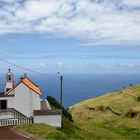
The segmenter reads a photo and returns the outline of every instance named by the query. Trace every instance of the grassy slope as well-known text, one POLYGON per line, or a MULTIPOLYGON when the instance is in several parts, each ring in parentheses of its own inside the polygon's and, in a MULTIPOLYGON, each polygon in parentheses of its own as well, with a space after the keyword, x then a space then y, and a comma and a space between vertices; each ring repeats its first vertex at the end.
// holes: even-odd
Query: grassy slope
POLYGON ((139 97, 140 95, 140 85, 135 85, 137 86, 130 87, 126 89, 106 94, 106 95, 91 99, 82 102, 70 107, 70 111, 73 115, 74 123, 73 123, 69 121, 65 118, 63 118, 63 128, 59 129, 56 129, 52 127, 45 125, 41 124, 35 125, 37 124, 20 126, 16 127, 19 128, 36 135, 42 136, 47 139, 80 139, 130 139, 135 138, 140 139, 140 119, 139 117, 131 118, 125 117, 124 115, 128 110, 132 109, 136 111, 140 111, 140 101, 137 101, 137 97, 139 97), (121 116, 118 116, 112 113, 111 111, 107 110, 103 111, 95 110, 89 110, 89 107, 95 107, 100 106, 102 105, 112 107, 113 111, 118 112, 122 114, 121 116))
POLYGON ((106 95, 91 99, 82 102, 75 105, 70 108, 72 114, 75 121, 75 125, 76 125, 88 132, 91 132, 95 134, 95 138, 139 138, 140 140, 140 120, 139 116, 132 118, 125 117, 126 112, 127 112, 131 109, 135 111, 140 111, 140 101, 137 101, 137 97, 139 97, 140 95, 140 85, 136 85, 125 89, 120 91, 116 91, 111 93, 106 94, 106 95), (112 113, 111 111, 107 110, 103 111, 95 110, 90 110, 89 107, 96 108, 97 106, 101 106, 102 105, 112 107, 113 111, 118 112, 122 114, 121 116, 118 116, 112 113))
POLYGON ((77 127, 71 122, 68 119, 64 118, 63 119, 63 128, 56 128, 43 124, 29 124, 25 125, 15 126, 15 129, 17 129, 17 131, 21 132, 25 132, 33 135, 34 136, 39 136, 43 137, 43 138, 48 140, 49 139, 87 139, 85 138, 91 139, 89 138, 94 137, 94 134, 92 134, 89 132, 87 132, 77 127))

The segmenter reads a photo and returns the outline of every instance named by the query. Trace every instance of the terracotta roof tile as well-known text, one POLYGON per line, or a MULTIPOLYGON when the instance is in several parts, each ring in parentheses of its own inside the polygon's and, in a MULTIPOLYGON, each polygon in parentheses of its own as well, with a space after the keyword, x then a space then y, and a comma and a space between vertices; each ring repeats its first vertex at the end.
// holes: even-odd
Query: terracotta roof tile
POLYGON ((42 94, 38 86, 33 83, 26 75, 22 80, 23 83, 31 89, 40 95, 42 94))

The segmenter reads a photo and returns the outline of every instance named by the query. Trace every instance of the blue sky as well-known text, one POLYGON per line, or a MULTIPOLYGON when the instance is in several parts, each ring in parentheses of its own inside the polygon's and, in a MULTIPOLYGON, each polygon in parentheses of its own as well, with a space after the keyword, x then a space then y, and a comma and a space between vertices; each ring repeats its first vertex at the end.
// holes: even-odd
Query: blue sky
MULTIPOLYGON (((29 69, 44 73, 57 73, 57 71, 64 73, 139 73, 140 69, 140 54, 139 56, 140 48, 140 0, 74 0, 27 0, 0 0, 0 58, 4 59, 21 66, 29 69)), ((0 61, 1 73, 3 73, 7 68, 12 67, 15 72, 24 72, 24 71, 0 61)))

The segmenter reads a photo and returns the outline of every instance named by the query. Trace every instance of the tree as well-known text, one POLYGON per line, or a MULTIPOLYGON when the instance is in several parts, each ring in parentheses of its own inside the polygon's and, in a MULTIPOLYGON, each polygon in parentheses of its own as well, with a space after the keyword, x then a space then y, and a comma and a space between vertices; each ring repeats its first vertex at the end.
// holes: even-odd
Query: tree
MULTIPOLYGON (((54 97, 48 96, 46 97, 48 98, 46 98, 50 104, 52 108, 59 109, 61 109, 61 105, 60 104, 54 97)), ((70 112, 69 113, 67 108, 66 110, 62 105, 62 112, 63 116, 67 118, 71 121, 73 122, 72 116, 70 112)))

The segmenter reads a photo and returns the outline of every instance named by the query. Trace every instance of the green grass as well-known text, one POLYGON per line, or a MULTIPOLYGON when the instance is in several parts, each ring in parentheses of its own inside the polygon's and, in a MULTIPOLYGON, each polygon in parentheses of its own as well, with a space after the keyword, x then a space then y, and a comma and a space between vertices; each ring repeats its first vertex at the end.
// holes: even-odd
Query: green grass
MULTIPOLYGON (((28 133, 32 134, 36 136, 39 136, 43 137, 43 138, 48 140, 49 139, 84 139, 89 138, 90 134, 86 132, 80 128, 79 128, 76 126, 70 121, 66 118, 63 118, 63 127, 61 128, 56 128, 43 124, 29 124, 17 126, 14 127, 18 130, 24 131, 28 133)), ((91 136, 93 136, 92 134, 91 136)))
POLYGON ((140 85, 135 85, 119 91, 112 92, 102 96, 87 100, 86 100, 71 107, 70 108, 73 118, 75 122, 76 126, 78 126, 85 129, 85 131, 90 131, 96 134, 97 135, 95 135, 97 139, 99 134, 101 139, 109 139, 107 138, 116 139, 140 139, 140 103, 138 99, 140 96, 140 85), (118 112, 122 115, 118 116, 114 114, 109 110, 102 111, 97 109, 101 106, 106 106, 111 107, 113 111, 118 112), (135 113, 134 117, 131 117, 131 113, 135 113), (91 110, 88 108, 93 108, 96 110, 91 110))
POLYGON ((46 125, 40 124, 26 125, 16 127, 19 129, 19 128, 33 134, 38 136, 42 136, 46 139, 100 139, 124 139, 128 140, 133 139, 140 139, 140 103, 139 99, 140 95, 140 85, 135 85, 119 91, 112 92, 102 96, 87 100, 70 107, 70 111, 73 117, 74 122, 73 123, 67 119, 63 117, 63 126, 61 129, 57 129, 46 125), (103 106, 111 108, 114 112, 117 112, 121 114, 120 116, 113 113, 108 109, 103 110, 99 110, 100 106, 103 106), (133 113, 133 112, 137 114, 133 117, 131 117, 131 113, 133 113), (94 108, 94 110, 90 110, 89 108, 94 108))
POLYGON ((41 136, 46 139, 50 138, 51 139, 57 139, 64 138, 64 134, 56 129, 50 126, 43 124, 27 124, 29 125, 24 125, 16 126, 16 129, 23 130, 21 131, 25 130, 24 131, 34 135, 37 136, 41 136))

